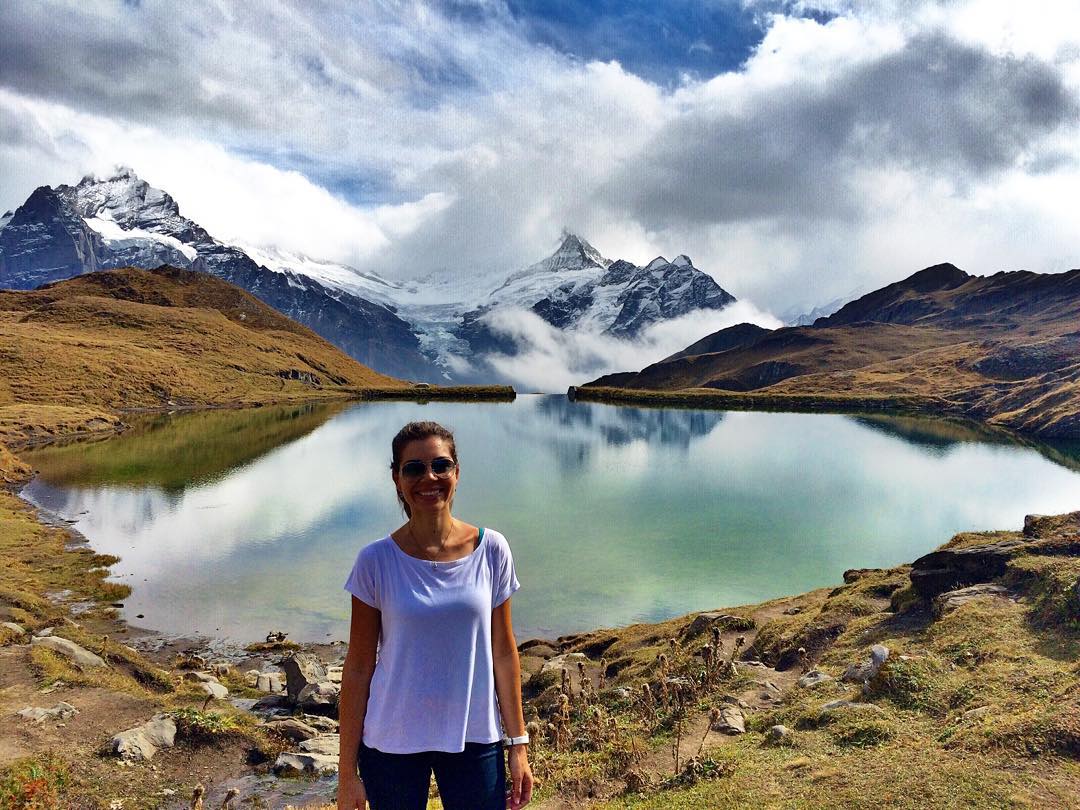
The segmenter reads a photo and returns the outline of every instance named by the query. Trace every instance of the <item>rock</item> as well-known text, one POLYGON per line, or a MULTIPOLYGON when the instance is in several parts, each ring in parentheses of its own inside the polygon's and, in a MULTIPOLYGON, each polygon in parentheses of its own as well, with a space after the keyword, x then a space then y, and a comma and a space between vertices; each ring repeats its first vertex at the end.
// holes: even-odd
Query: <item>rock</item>
POLYGON ((558 676, 561 676, 561 670, 565 668, 570 670, 576 673, 578 661, 587 665, 591 662, 583 653, 575 652, 573 653, 568 653, 557 656, 545 662, 540 671, 542 675, 551 672, 558 676))
POLYGON ((801 613, 803 609, 798 606, 793 606, 784 610, 783 613, 786 615, 797 615, 801 613))
POLYGON ((244 685, 250 688, 256 688, 257 686, 259 675, 261 674, 259 670, 255 669, 251 669, 244 673, 244 685))
POLYGON ((87 650, 74 642, 58 636, 39 636, 31 638, 31 645, 51 650, 66 657, 82 670, 97 668, 106 666, 106 662, 99 656, 87 650))
POLYGON ((285 687, 282 681, 279 673, 269 672, 260 672, 254 685, 259 691, 271 693, 280 693, 285 691, 285 687))
POLYGON ((769 744, 778 745, 791 741, 793 734, 790 729, 783 725, 774 725, 768 729, 765 735, 765 739, 769 744))
POLYGON ((286 689, 289 699, 296 702, 301 692, 305 688, 326 680, 327 676, 326 670, 319 659, 314 654, 300 652, 293 654, 279 662, 286 675, 286 689))
POLYGON ((819 722, 831 720, 834 715, 867 711, 877 714, 884 714, 883 710, 875 704, 841 699, 824 704, 819 711, 819 722))
POLYGON ((318 715, 303 715, 300 719, 305 723, 323 733, 338 733, 339 727, 338 721, 329 717, 318 715))
POLYGON ((884 569, 876 568, 863 568, 861 569, 849 569, 843 572, 843 579, 846 584, 851 584, 861 579, 869 574, 882 572, 884 569))
POLYGON ((311 725, 295 718, 285 718, 287 719, 269 720, 263 723, 264 728, 278 735, 297 742, 308 740, 318 735, 318 730, 311 725))
POLYGON ((338 757, 312 753, 300 752, 287 752, 279 755, 273 766, 274 773, 279 776, 292 776, 304 774, 317 774, 337 771, 338 757))
POLYGON ((299 747, 304 752, 336 757, 339 755, 339 735, 335 734, 329 734, 327 735, 322 735, 300 742, 299 747))
POLYGON ((987 705, 975 708, 963 712, 961 716, 962 720, 968 721, 966 720, 981 719, 991 712, 991 706, 987 705))
POLYGON ((324 713, 335 708, 338 702, 340 690, 339 686, 328 681, 324 681, 319 683, 308 685, 297 695, 296 706, 305 712, 324 713))
POLYGON ((327 677, 330 682, 340 684, 343 676, 343 667, 339 666, 331 666, 327 668, 327 677))
POLYGON ((719 625, 723 630, 748 630, 754 627, 753 620, 720 612, 706 612, 696 615, 683 632, 684 638, 692 638, 705 632, 715 625, 719 625))
POLYGON ((882 666, 889 656, 889 649, 883 645, 878 644, 871 647, 871 654, 869 659, 860 663, 854 663, 848 666, 840 679, 845 682, 866 683, 877 675, 882 666))
POLYGON ((267 712, 287 709, 291 704, 286 695, 280 694, 269 694, 256 701, 250 709, 255 712, 267 712))
POLYGON ((720 715, 718 719, 712 723, 711 728, 714 731, 730 734, 740 734, 745 733, 745 720, 743 712, 739 706, 731 704, 726 704, 720 707, 720 715))
POLYGON ((215 699, 223 700, 227 698, 229 694, 228 688, 216 681, 207 681, 200 684, 201 689, 209 696, 215 699))
POLYGON ((933 604, 933 615, 939 618, 970 602, 985 598, 992 599, 1009 599, 1008 589, 1000 585, 984 583, 942 593, 935 598, 933 604))
POLYGON ((832 676, 817 670, 811 670, 799 678, 797 682, 798 686, 804 688, 811 688, 825 682, 833 680, 832 676))
POLYGON ((1007 540, 987 545, 953 549, 940 549, 917 559, 912 565, 910 577, 913 586, 922 598, 931 599, 944 592, 971 585, 990 581, 1004 575, 1009 560, 1024 550, 1026 542, 1018 540, 1007 540))
POLYGON ((17 714, 27 719, 38 723, 42 723, 47 720, 54 720, 63 721, 78 714, 78 710, 73 705, 62 701, 57 703, 54 707, 48 709, 39 707, 27 707, 17 712, 17 714))
POLYGON ((13 622, 7 621, 0 624, 0 626, 10 631, 20 638, 26 635, 27 631, 20 624, 13 622))
POLYGON ((172 718, 167 715, 160 714, 141 725, 115 735, 110 742, 111 751, 127 761, 145 761, 150 759, 162 748, 169 748, 174 745, 177 728, 172 718))
POLYGON ((224 661, 213 662, 211 669, 218 676, 224 676, 228 675, 231 669, 230 665, 224 661))
POLYGON ((1025 537, 1041 539, 1057 536, 1080 534, 1080 511, 1059 515, 1025 515, 1023 533, 1025 537))

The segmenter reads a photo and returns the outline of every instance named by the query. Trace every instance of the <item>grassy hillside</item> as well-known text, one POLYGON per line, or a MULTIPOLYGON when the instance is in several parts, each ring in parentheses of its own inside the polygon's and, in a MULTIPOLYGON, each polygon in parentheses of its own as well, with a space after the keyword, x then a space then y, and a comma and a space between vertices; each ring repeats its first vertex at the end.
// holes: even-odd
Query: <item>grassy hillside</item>
POLYGON ((206 274, 166 268, 150 271, 129 268, 85 275, 28 292, 0 291, 0 438, 12 442, 63 433, 115 430, 117 410, 209 406, 234 406, 355 395, 362 389, 404 389, 406 384, 361 365, 309 330, 284 317, 244 291, 206 274))
MULTIPOLYGON (((697 393, 696 389, 747 394, 736 399, 746 407, 781 407, 784 400, 807 404, 822 402, 849 403, 920 409, 970 417, 1020 432, 1049 437, 1080 437, 1080 295, 1080 271, 1051 275, 1017 272, 975 278, 949 265, 940 265, 868 294, 808 327, 785 328, 756 334, 740 324, 707 337, 688 349, 638 372, 609 375, 588 384, 588 388, 697 393)), ((599 389, 590 396, 606 398, 599 389)))

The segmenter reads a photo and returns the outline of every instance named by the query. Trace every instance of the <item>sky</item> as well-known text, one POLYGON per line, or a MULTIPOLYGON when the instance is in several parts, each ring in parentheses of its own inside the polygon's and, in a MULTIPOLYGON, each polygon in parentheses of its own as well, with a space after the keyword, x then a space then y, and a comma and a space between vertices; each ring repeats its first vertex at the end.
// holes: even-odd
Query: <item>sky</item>
POLYGON ((176 198, 183 212, 221 239, 288 249, 401 279, 441 273, 464 280, 504 274, 550 254, 566 229, 585 237, 606 256, 640 262, 684 253, 735 296, 773 313, 810 308, 858 289, 872 289, 944 260, 977 275, 1017 269, 1059 273, 1080 264, 1080 3, 997 0, 725 0, 585 3, 488 0, 313 2, 193 0, 189 2, 15 2, 0 2, 0 210, 16 208, 38 185, 66 183, 125 164, 176 198))

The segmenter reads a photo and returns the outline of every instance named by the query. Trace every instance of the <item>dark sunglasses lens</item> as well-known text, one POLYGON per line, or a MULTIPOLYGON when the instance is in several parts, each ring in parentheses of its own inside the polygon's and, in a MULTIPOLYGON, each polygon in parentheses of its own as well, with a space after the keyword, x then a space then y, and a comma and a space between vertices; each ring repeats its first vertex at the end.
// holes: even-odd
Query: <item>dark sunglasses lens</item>
POLYGON ((409 461, 402 465, 401 470, 402 474, 407 477, 414 478, 424 475, 427 465, 419 461, 409 461))
POLYGON ((451 459, 439 458, 431 462, 431 468, 434 475, 439 476, 446 476, 455 468, 455 464, 451 459))

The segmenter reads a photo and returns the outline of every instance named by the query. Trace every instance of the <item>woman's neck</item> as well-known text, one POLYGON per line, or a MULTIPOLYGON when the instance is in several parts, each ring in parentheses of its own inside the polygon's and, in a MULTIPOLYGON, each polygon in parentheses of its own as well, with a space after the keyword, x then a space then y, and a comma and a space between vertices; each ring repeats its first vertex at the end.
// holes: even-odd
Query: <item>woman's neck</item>
POLYGON ((453 532, 455 521, 448 510, 433 513, 413 514, 407 523, 410 536, 419 549, 426 551, 443 550, 446 546, 453 532))

